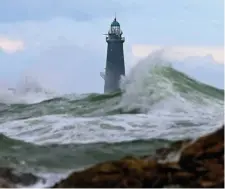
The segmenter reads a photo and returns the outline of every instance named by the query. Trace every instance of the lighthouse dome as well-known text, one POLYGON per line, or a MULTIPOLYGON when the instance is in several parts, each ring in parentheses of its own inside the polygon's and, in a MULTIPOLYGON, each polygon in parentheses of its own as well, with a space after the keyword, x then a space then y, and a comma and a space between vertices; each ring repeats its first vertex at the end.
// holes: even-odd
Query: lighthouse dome
POLYGON ((120 25, 118 21, 117 22, 116 17, 111 24, 111 27, 116 27, 114 26, 120 27, 120 25))

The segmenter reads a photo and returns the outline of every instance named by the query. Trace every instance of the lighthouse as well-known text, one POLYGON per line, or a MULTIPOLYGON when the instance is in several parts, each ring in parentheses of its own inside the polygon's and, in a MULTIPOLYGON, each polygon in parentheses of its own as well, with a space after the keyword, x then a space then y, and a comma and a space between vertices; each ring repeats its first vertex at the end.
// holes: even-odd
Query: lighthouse
POLYGON ((121 36, 123 33, 121 29, 120 30, 120 25, 116 18, 117 17, 115 17, 106 36, 107 48, 107 53, 106 62, 105 73, 100 73, 103 78, 105 82, 104 87, 104 93, 108 93, 115 92, 120 90, 120 81, 122 74, 124 77, 125 73, 124 54, 123 49, 123 43, 125 42, 125 38, 121 36))

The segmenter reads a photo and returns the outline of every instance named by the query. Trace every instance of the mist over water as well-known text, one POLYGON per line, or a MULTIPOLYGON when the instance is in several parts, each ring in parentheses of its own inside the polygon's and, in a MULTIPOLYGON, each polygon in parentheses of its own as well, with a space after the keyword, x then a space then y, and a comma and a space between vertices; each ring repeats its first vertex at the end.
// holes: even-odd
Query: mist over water
MULTIPOLYGON (((49 178, 56 177, 56 171, 63 175, 72 169, 78 169, 102 161, 119 158, 126 154, 145 155, 162 146, 168 145, 171 140, 193 138, 216 129, 223 123, 224 90, 204 84, 179 71, 174 68, 174 62, 166 58, 163 51, 157 51, 135 65, 121 81, 121 93, 104 94, 94 93, 61 93, 60 88, 61 82, 57 87, 46 87, 46 83, 50 86, 50 82, 44 82, 45 77, 36 80, 35 75, 22 78, 13 91, 5 88, 0 93, 0 142, 4 147, 0 157, 1 162, 7 165, 35 171, 49 178)), ((56 83, 60 80, 60 76, 56 74, 56 83)), ((63 79, 64 83, 70 76, 63 79)), ((74 75, 80 70, 74 70, 74 75)), ((99 73, 95 73, 101 79, 99 73)))

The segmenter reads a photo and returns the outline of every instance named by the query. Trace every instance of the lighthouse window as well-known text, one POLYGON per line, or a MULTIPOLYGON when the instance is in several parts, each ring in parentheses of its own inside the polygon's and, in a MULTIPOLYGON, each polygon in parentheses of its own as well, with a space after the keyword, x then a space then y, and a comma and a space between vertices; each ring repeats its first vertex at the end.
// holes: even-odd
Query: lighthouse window
POLYGON ((118 26, 113 26, 111 29, 113 34, 114 33, 119 34, 120 32, 120 28, 118 26))

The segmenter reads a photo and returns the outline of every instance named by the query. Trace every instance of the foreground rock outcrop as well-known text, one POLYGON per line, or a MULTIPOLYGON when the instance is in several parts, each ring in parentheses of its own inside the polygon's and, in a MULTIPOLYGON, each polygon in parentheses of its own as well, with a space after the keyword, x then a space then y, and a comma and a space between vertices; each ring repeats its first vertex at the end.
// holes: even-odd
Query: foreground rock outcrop
POLYGON ((0 188, 14 188, 18 186, 19 185, 25 186, 29 186, 32 185, 41 180, 44 181, 44 179, 34 175, 31 173, 22 173, 15 170, 11 168, 4 167, 0 167, 0 188))
POLYGON ((224 188, 224 126, 215 131, 194 141, 187 140, 174 142, 174 144, 169 148, 164 148, 157 150, 155 155, 142 157, 126 157, 117 161, 110 161, 98 164, 85 170, 73 173, 53 186, 55 188, 64 188, 89 187, 93 188, 98 187, 112 187, 139 188, 143 187, 147 188, 172 187, 184 187, 207 188, 224 188))

